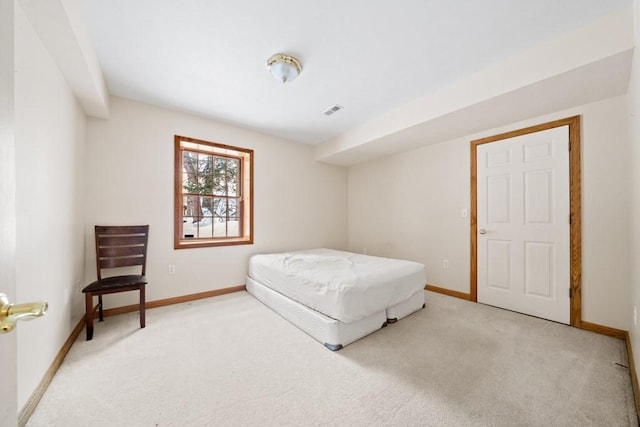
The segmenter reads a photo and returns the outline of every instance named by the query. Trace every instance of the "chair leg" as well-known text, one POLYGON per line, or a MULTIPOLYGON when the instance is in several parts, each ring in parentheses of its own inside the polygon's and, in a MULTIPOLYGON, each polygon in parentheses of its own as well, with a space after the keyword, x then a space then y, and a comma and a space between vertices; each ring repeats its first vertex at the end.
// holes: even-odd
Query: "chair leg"
POLYGON ((145 285, 141 285, 140 288, 140 324, 141 328, 145 328, 145 285))
POLYGON ((100 294, 99 296, 98 294, 99 302, 99 321, 102 322, 103 320, 103 307, 102 294, 100 294))
POLYGON ((89 292, 85 292, 85 307, 86 311, 85 315, 86 337, 86 341, 92 340, 93 334, 93 295, 89 292))

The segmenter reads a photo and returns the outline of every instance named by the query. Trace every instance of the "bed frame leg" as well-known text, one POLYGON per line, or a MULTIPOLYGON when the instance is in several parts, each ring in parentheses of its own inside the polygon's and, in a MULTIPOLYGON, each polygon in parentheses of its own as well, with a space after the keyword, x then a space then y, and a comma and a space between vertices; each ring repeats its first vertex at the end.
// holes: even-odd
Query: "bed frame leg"
POLYGON ((324 343, 324 346, 327 348, 332 351, 337 351, 343 348, 343 345, 341 344, 334 344, 324 343))
POLYGON ((396 323, 398 320, 397 318, 393 318, 391 319, 387 319, 387 323, 390 324, 396 323))

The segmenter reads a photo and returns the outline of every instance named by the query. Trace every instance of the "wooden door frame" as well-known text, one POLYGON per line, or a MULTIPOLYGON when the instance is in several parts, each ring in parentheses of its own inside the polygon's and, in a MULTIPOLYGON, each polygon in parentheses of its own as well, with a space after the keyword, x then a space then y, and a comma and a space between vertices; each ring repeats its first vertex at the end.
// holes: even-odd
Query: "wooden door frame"
POLYGON ((476 152, 479 145, 485 144, 563 126, 569 126, 569 165, 570 231, 570 325, 579 328, 581 327, 581 214, 581 183, 580 160, 580 127, 581 123, 580 116, 574 116, 513 131, 487 137, 471 141, 470 146, 471 155, 470 216, 470 243, 471 247, 470 268, 470 300, 477 302, 477 156, 476 152))

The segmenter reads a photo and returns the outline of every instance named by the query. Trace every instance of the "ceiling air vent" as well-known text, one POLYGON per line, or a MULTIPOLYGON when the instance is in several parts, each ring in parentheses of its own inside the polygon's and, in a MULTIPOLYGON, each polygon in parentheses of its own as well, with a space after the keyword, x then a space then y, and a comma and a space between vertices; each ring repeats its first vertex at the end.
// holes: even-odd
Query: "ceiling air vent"
POLYGON ((329 116, 344 108, 344 107, 341 106, 336 104, 329 108, 330 109, 325 110, 323 114, 329 116))

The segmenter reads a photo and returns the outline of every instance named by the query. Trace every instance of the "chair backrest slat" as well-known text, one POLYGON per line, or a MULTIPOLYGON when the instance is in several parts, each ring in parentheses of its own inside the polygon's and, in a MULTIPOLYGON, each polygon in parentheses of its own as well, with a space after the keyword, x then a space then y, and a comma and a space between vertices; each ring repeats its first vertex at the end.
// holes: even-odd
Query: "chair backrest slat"
POLYGON ((143 245, 146 244, 147 235, 135 234, 137 235, 127 235, 107 236, 103 235, 99 236, 99 244, 101 247, 106 246, 139 245, 143 245))
POLYGON ((96 226, 96 232, 102 235, 117 234, 115 235, 132 234, 147 234, 149 225, 142 225, 140 226, 96 226))
POLYGON ((117 257, 125 257, 139 255, 144 255, 146 248, 143 246, 119 246, 115 247, 100 247, 100 254, 102 258, 117 257))
POLYGON ((141 266, 142 270, 140 274, 145 275, 146 271, 146 261, 149 225, 143 226, 95 226, 96 259, 98 279, 102 279, 102 269, 121 267, 141 266))
POLYGON ((102 269, 111 268, 132 266, 136 266, 140 265, 144 262, 144 258, 140 257, 127 257, 123 258, 105 258, 100 260, 100 266, 102 269))

